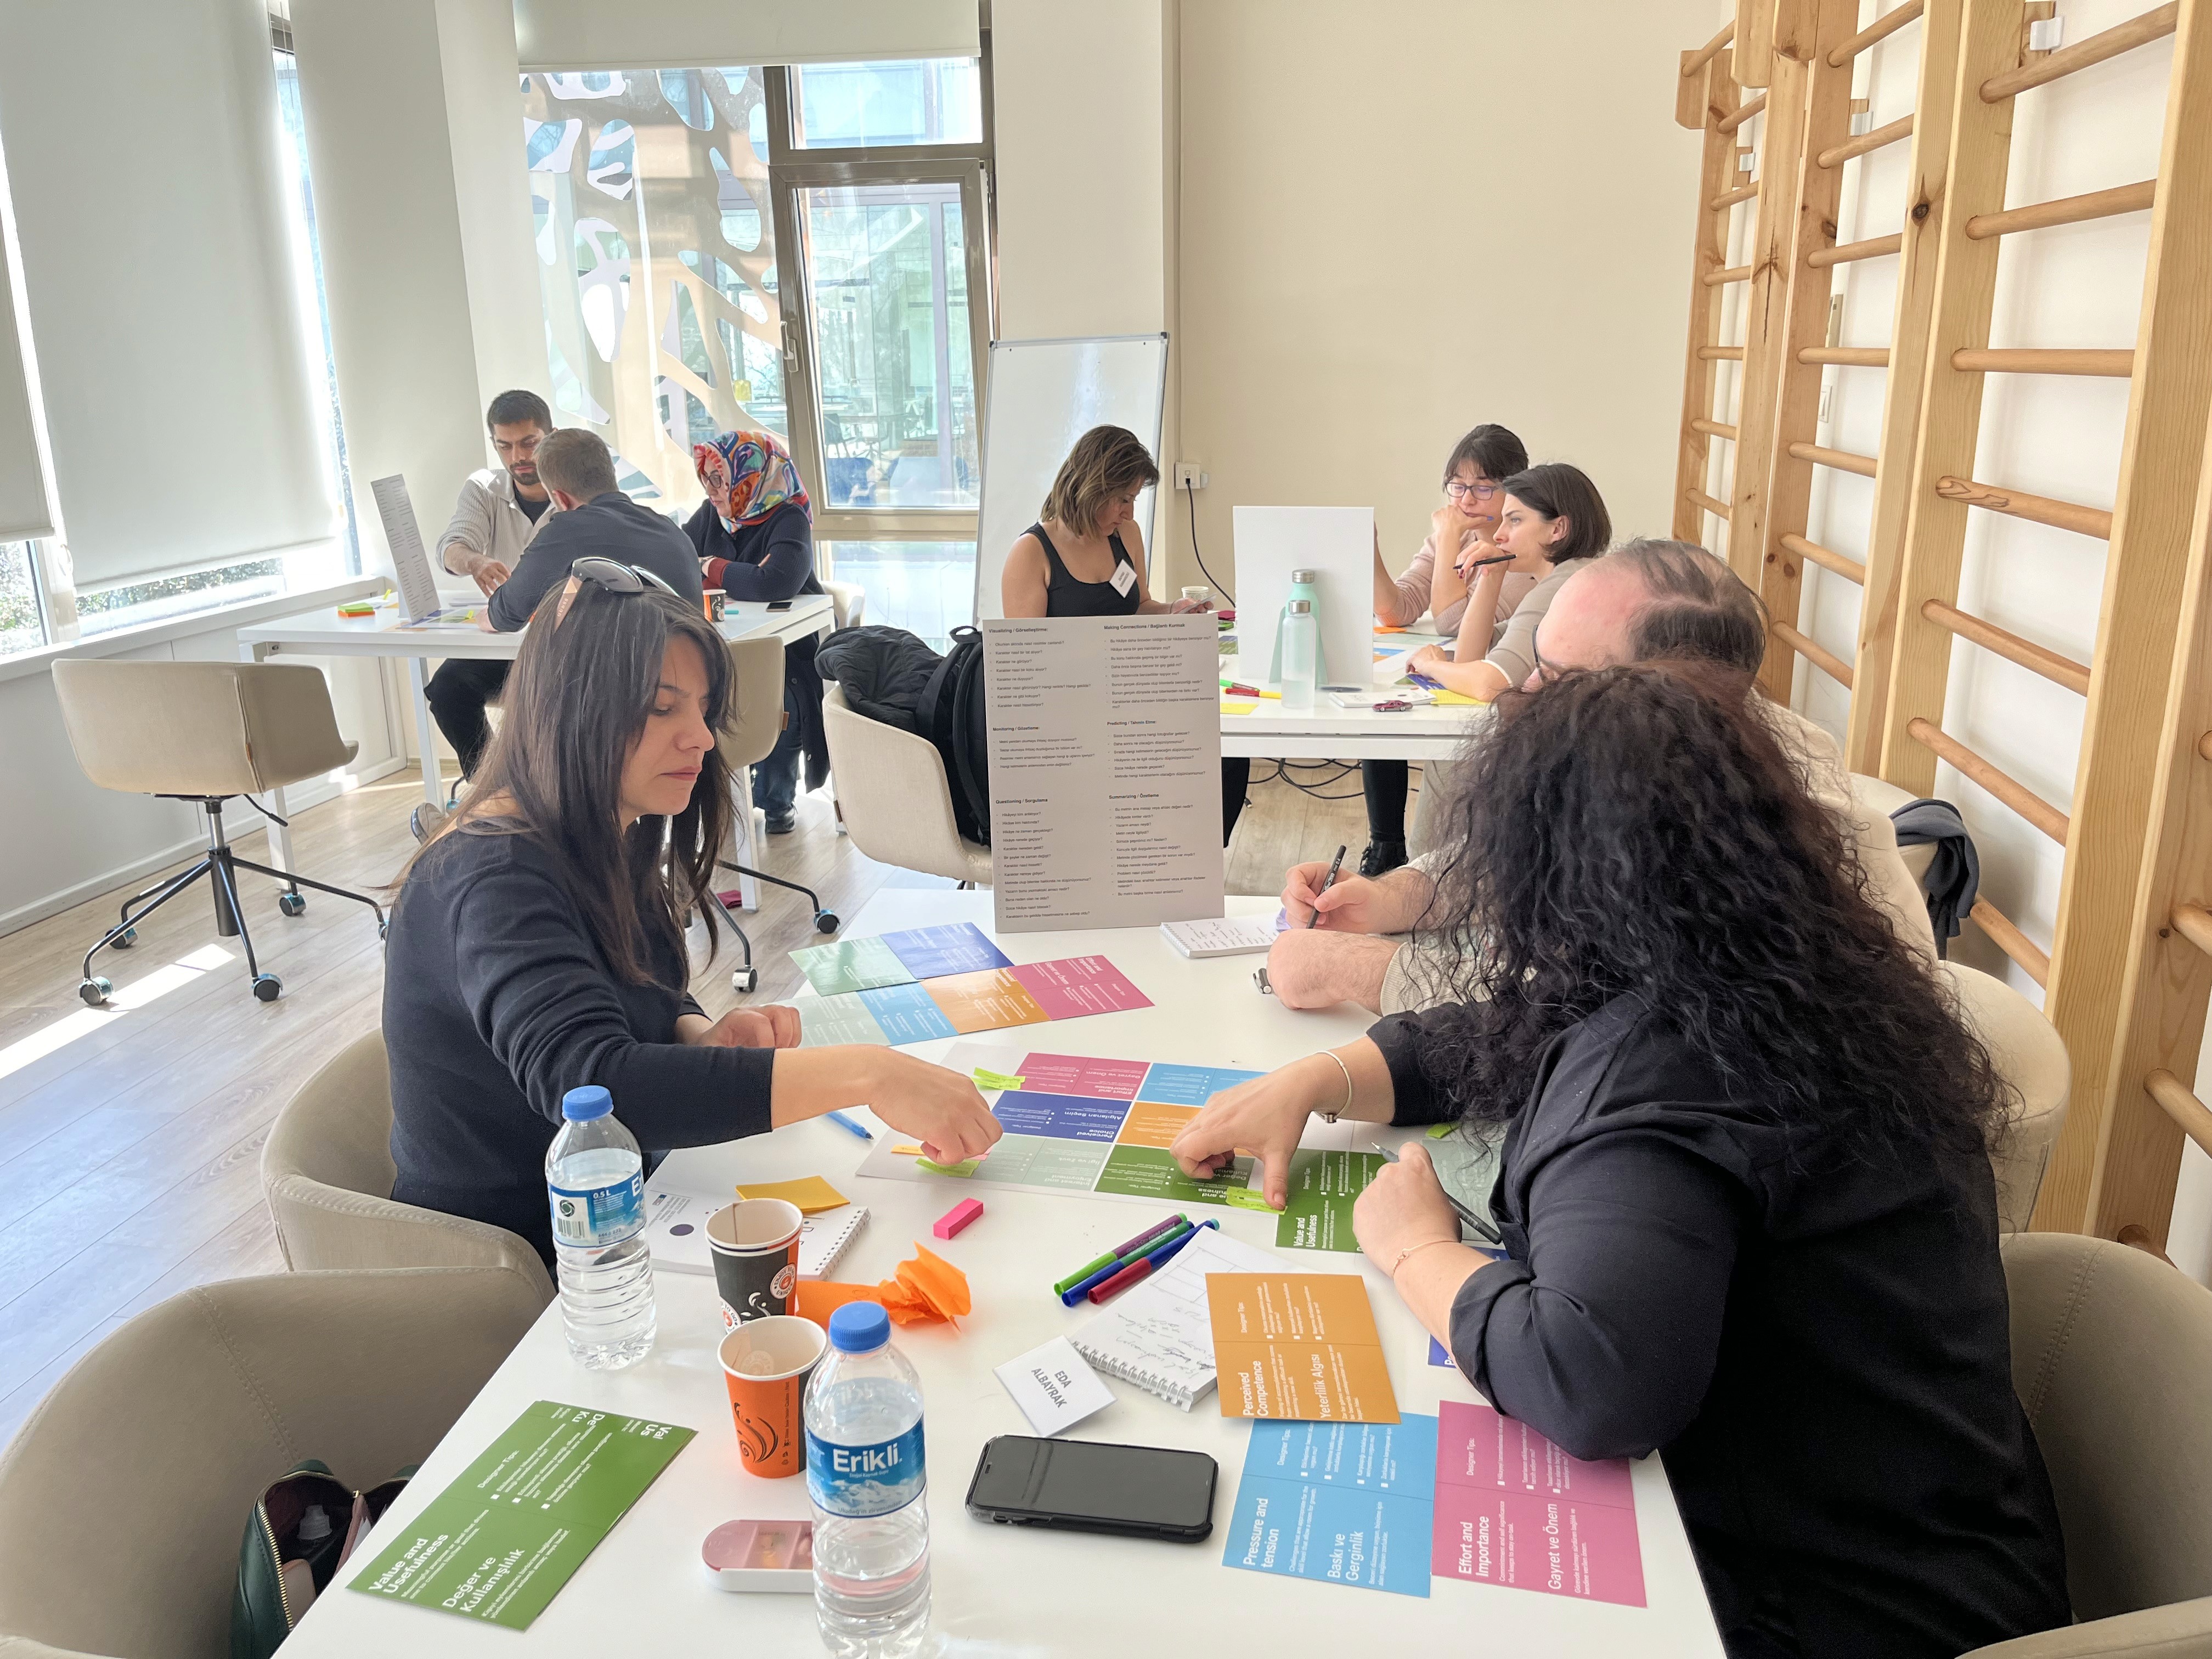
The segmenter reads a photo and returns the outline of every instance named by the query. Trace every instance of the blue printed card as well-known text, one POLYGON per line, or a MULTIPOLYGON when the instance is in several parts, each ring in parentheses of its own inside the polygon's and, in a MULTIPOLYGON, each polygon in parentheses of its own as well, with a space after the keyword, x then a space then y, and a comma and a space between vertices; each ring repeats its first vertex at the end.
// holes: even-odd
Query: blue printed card
POLYGON ((1121 1131, 1129 1107, 1126 1102, 1024 1091, 1008 1091, 1000 1094, 992 1110, 1009 1133, 1100 1142, 1114 1142, 1121 1131))
POLYGON ((1258 1071, 1157 1063, 1151 1065, 1136 1097, 1150 1103, 1202 1108, 1212 1096, 1236 1085, 1264 1075, 1258 1071))
POLYGON ((890 933, 879 937, 916 981, 1010 966, 1011 961, 975 924, 965 922, 890 933))
POLYGON ((1437 1419, 1407 1413, 1397 1425, 1353 1425, 1264 1421, 1254 1424, 1224 1551, 1225 1566, 1426 1597, 1430 1595, 1437 1419))
POLYGON ((893 1046, 957 1036, 955 1027, 919 983, 906 984, 863 989, 858 994, 884 1033, 885 1040, 893 1046))

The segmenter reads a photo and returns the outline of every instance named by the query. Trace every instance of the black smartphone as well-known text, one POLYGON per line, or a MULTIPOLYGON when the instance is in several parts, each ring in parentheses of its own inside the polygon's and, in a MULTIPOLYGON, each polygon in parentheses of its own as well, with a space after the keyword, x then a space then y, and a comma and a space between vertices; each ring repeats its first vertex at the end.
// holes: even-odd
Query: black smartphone
POLYGON ((1204 1453, 1124 1444, 1000 1435, 984 1446, 965 1499, 970 1513, 994 1522, 1186 1541, 1203 1540, 1212 1531, 1211 1512, 1218 1473, 1216 1461, 1204 1453))
POLYGON ((769 602, 765 608, 769 612, 788 611, 793 608, 793 603, 790 599, 782 600, 769 602))

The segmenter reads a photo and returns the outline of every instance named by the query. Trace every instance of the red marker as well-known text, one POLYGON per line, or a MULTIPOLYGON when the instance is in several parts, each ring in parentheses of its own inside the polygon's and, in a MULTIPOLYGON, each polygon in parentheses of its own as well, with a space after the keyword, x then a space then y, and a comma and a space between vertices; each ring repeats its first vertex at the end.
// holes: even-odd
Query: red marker
POLYGON ((1129 1288, 1151 1273, 1153 1268, 1153 1261, 1148 1258, 1134 1263, 1113 1277, 1091 1288, 1087 1297, 1094 1304, 1103 1304, 1126 1289, 1129 1288))

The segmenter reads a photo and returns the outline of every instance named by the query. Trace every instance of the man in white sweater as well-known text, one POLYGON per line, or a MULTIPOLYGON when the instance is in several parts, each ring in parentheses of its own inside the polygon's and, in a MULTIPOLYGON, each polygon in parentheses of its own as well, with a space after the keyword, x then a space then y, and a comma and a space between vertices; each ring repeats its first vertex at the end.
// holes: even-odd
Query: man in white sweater
MULTIPOLYGON (((1688 544, 1641 539, 1630 542, 1577 572, 1561 589, 1538 628, 1532 685, 1549 672, 1663 658, 1700 657, 1757 672, 1767 645, 1765 619, 1758 599, 1719 558, 1688 544)), ((1442 993, 1443 957, 1465 942, 1417 932, 1435 889, 1426 854, 1382 878, 1344 878, 1322 893, 1327 863, 1302 864, 1289 870, 1282 899, 1291 924, 1271 951, 1267 972, 1276 995, 1291 1007, 1324 1007, 1351 1000, 1382 1014, 1421 1007, 1442 993), (1306 925, 1318 909, 1318 927, 1306 925)), ((1893 827, 1886 815, 1856 804, 1838 747, 1826 732, 1787 707, 1760 699, 1778 738, 1797 763, 1810 795, 1850 824, 1870 897, 1890 915, 1901 938, 1933 957, 1934 938, 1923 894, 1899 854, 1893 827)), ((1429 765, 1423 791, 1449 791, 1449 765, 1429 765)))

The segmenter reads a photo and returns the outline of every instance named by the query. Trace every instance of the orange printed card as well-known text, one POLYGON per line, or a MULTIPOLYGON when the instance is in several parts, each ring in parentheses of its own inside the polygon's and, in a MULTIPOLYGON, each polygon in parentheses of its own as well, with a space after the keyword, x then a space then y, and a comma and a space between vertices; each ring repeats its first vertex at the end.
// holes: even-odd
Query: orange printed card
POLYGON ((1224 1417, 1395 1424, 1400 1417, 1364 1280, 1355 1274, 1207 1274, 1206 1289, 1222 1413, 1224 1417))
POLYGON ((958 1033, 964 1035, 1048 1021, 1048 1015, 1018 981, 1004 969, 987 969, 934 978, 922 982, 922 988, 958 1033))
POLYGON ((1133 1103, 1116 1138, 1120 1143, 1165 1149, 1170 1147, 1176 1135, 1198 1113, 1198 1109, 1139 1101, 1133 1103))

